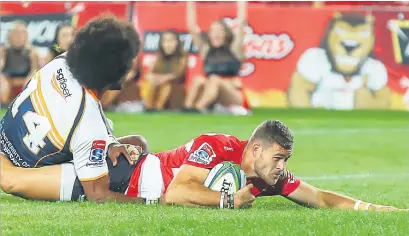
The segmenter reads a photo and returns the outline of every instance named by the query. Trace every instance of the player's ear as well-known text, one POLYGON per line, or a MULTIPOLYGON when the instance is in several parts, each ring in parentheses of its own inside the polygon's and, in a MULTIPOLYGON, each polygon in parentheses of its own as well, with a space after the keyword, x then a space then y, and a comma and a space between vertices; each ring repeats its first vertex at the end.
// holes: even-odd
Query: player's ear
POLYGON ((251 147, 252 149, 253 156, 257 157, 260 156, 260 155, 262 151, 262 147, 260 142, 255 141, 255 143, 254 141, 251 147))

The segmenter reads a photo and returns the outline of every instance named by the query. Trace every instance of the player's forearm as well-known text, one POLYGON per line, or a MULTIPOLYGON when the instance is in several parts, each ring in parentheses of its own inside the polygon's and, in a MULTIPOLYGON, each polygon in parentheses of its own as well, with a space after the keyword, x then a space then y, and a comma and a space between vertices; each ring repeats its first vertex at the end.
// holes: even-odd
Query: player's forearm
POLYGON ((109 191, 109 186, 110 180, 108 174, 98 179, 90 181, 81 181, 81 185, 82 185, 86 196, 88 201, 97 202, 118 202, 139 203, 144 203, 143 199, 126 196, 124 194, 116 192, 109 191))
POLYGON ((165 200, 166 204, 171 204, 193 206, 207 206, 211 207, 211 206, 215 207, 219 206, 220 202, 221 193, 210 189, 204 186, 199 183, 193 182, 183 184, 179 184, 174 186, 170 186, 170 187, 167 191, 165 196, 165 200))
POLYGON ((369 210, 375 210, 375 208, 373 204, 354 199, 350 197, 344 196, 340 194, 329 191, 328 191, 323 190, 319 191, 319 198, 321 199, 320 204, 318 207, 323 208, 345 209, 350 210, 358 210, 362 211, 369 210))
POLYGON ((322 208, 342 209, 353 210, 360 210, 389 211, 394 211, 398 210, 403 211, 409 211, 407 210, 398 209, 392 206, 386 206, 364 202, 360 200, 353 199, 353 198, 329 191, 319 189, 302 181, 301 181, 297 189, 293 192, 288 195, 287 198, 299 204, 307 207, 322 208))
POLYGON ((357 200, 354 199, 340 194, 329 191, 323 190, 319 190, 317 194, 319 199, 314 205, 314 207, 321 208, 327 208, 346 209, 353 209, 355 204, 357 200))
POLYGON ((322 208, 329 208, 342 209, 362 211, 394 211, 409 212, 409 209, 401 209, 391 206, 380 205, 362 201, 358 200, 335 193, 327 191, 320 191, 321 197, 323 204, 322 208))

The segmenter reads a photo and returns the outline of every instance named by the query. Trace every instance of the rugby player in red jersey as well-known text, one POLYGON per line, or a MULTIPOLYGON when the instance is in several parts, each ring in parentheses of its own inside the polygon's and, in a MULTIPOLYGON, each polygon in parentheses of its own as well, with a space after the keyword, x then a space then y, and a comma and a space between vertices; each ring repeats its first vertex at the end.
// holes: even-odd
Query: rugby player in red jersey
MULTIPOLYGON (((269 120, 262 123, 254 131, 249 140, 242 141, 232 135, 216 134, 204 134, 173 150, 157 153, 143 154, 136 165, 129 166, 125 159, 119 159, 118 164, 114 167, 108 162, 111 183, 110 190, 121 192, 128 196, 144 199, 148 203, 157 202, 190 206, 227 207, 227 200, 221 203, 221 193, 203 186, 204 181, 212 168, 223 161, 231 161, 241 166, 248 178, 248 185, 241 189, 233 196, 234 208, 248 207, 256 197, 281 195, 299 204, 310 207, 364 210, 387 211, 402 210, 391 206, 386 206, 368 203, 325 190, 318 189, 294 177, 292 173, 286 169, 286 164, 292 154, 293 137, 289 129, 282 122, 269 120)), ((38 180, 40 175, 53 166, 31 169, 32 173, 24 172, 28 170, 16 167, 8 167, 6 160, 2 157, 1 188, 7 192, 29 198, 29 188, 36 188, 39 182, 22 184, 18 179, 10 179, 23 175, 38 180)), ((43 177, 42 185, 57 186, 53 191, 60 193, 60 198, 52 200, 77 200, 83 198, 83 192, 78 180, 75 180, 75 173, 65 173, 59 185, 54 178, 43 177), (63 197, 60 189, 66 189, 63 197)), ((36 199, 51 199, 44 196, 36 199)))

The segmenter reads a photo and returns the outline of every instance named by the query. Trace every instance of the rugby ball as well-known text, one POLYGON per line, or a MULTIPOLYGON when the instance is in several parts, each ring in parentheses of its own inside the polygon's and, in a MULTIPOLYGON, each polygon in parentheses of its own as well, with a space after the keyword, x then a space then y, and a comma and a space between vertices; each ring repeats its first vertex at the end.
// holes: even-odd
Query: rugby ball
POLYGON ((222 162, 214 167, 210 172, 206 178, 204 185, 209 188, 216 191, 225 192, 229 194, 235 194, 239 189, 243 188, 246 184, 246 176, 243 170, 238 165, 233 162, 222 162))

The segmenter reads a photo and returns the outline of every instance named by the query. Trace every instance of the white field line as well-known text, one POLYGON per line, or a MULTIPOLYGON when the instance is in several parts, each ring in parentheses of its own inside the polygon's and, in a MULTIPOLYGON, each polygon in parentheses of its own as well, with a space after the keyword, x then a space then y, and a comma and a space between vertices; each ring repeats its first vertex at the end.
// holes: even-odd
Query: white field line
POLYGON ((296 176, 298 179, 303 180, 322 180, 326 181, 331 180, 336 180, 355 179, 359 179, 380 178, 409 178, 409 171, 408 173, 404 173, 376 174, 367 173, 351 174, 330 175, 312 176, 296 176))
POLYGON ((306 134, 306 135, 313 134, 348 134, 359 133, 370 134, 374 133, 393 132, 408 132, 409 134, 409 127, 403 127, 401 128, 343 128, 339 129, 335 128, 327 128, 305 129, 293 129, 293 133, 297 135, 301 135, 306 134))

